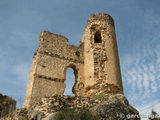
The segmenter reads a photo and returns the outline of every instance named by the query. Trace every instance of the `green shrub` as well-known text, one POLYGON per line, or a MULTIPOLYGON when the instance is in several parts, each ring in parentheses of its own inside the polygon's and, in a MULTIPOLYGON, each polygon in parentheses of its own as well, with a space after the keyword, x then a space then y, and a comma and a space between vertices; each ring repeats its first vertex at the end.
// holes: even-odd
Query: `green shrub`
POLYGON ((96 95, 92 98, 95 99, 100 99, 105 95, 103 94, 99 94, 97 95, 96 95))
POLYGON ((64 110, 59 112, 59 113, 56 114, 55 119, 56 120, 98 120, 98 118, 97 118, 91 114, 91 112, 86 109, 74 109, 76 108, 72 109, 71 108, 64 110))

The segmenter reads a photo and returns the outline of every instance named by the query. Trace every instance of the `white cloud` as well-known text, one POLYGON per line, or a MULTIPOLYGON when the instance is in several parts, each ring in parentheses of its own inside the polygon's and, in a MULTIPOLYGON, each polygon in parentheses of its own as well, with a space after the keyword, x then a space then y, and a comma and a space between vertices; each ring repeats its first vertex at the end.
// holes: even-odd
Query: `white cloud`
MULTIPOLYGON (((160 17, 149 11, 148 10, 145 16, 144 32, 143 30, 142 35, 141 41, 145 41, 143 45, 139 44, 137 48, 137 53, 132 54, 128 54, 122 58, 121 66, 124 88, 129 88, 125 90, 131 90, 129 91, 125 91, 126 95, 129 100, 133 105, 137 105, 137 107, 141 114, 143 113, 146 114, 150 114, 152 109, 160 113, 160 101, 157 100, 160 99, 160 96, 158 92, 159 91, 160 91, 160 54, 159 55, 160 47, 160 21, 160 17), (156 26, 156 30, 158 31, 155 31, 155 25, 156 26)), ((141 120, 146 120, 145 118, 141 120)))
POLYGON ((149 81, 148 77, 149 77, 144 71, 143 76, 143 84, 145 89, 148 89, 149 87, 149 81))
MULTIPOLYGON (((151 97, 152 93, 156 93, 157 92, 159 88, 158 89, 159 82, 157 78, 157 75, 160 73, 155 69, 160 69, 160 66, 158 66, 157 67, 156 62, 152 62, 152 61, 148 64, 140 62, 143 61, 140 59, 148 59, 149 56, 147 55, 148 53, 146 52, 144 56, 146 57, 143 57, 143 55, 139 58, 135 56, 130 56, 132 59, 132 57, 136 57, 137 59, 136 65, 134 61, 130 66, 132 67, 127 67, 122 69, 122 76, 125 76, 122 78, 126 80, 124 80, 124 84, 127 88, 127 86, 131 86, 132 93, 135 95, 141 96, 141 100, 145 100, 147 98, 151 97), (128 72, 125 72, 126 71, 128 72)), ((140 102, 140 99, 136 97, 135 96, 134 101, 140 102)), ((128 95, 129 97, 130 99, 132 95, 128 95)), ((155 61, 156 61, 156 58, 152 59, 155 61)))
POLYGON ((137 84, 138 89, 141 89, 143 86, 141 80, 138 79, 137 84))
POLYGON ((151 83, 151 85, 152 93, 153 93, 157 92, 158 88, 156 83, 151 83))
MULTIPOLYGON (((155 80, 155 76, 152 74, 151 73, 150 78, 151 82, 154 82, 155 80)), ((155 72, 151 70, 152 73, 153 73, 155 72)))

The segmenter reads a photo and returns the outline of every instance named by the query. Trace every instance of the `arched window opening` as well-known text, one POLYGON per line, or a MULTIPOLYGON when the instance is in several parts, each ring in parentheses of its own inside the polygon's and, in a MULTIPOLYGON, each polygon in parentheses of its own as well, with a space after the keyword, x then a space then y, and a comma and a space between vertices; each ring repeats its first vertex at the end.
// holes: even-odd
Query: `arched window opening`
POLYGON ((67 68, 66 73, 66 78, 65 82, 66 86, 64 93, 64 95, 69 95, 74 96, 74 92, 73 94, 72 90, 74 86, 76 77, 75 79, 75 73, 74 69, 70 68, 67 68))
POLYGON ((99 31, 97 31, 94 36, 94 43, 102 43, 101 32, 99 31))

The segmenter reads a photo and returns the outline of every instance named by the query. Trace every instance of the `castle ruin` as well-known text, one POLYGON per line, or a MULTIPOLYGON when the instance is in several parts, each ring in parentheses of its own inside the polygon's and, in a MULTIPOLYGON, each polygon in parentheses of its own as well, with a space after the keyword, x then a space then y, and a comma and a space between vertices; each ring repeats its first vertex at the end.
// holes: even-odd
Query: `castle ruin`
POLYGON ((65 83, 66 77, 66 71, 68 67, 73 68, 75 76, 75 83, 72 90, 76 96, 86 96, 91 97, 100 94, 116 94, 118 93, 123 94, 123 90, 121 76, 119 61, 117 45, 116 38, 114 23, 112 17, 106 14, 102 14, 98 13, 99 14, 92 14, 88 19, 86 28, 84 30, 82 38, 78 47, 68 44, 68 39, 61 35, 55 34, 45 31, 40 33, 40 43, 38 49, 35 53, 33 59, 27 88, 26 92, 25 107, 28 107, 41 98, 45 96, 50 96, 58 94, 59 95, 63 95, 66 87, 65 83))

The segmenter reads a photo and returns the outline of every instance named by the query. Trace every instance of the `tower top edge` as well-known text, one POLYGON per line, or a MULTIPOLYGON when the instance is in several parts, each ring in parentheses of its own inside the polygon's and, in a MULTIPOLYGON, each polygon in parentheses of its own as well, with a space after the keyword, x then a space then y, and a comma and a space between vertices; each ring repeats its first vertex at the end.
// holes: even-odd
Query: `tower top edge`
POLYGON ((97 22, 101 22, 110 23, 114 25, 114 21, 112 17, 108 14, 104 13, 97 13, 95 14, 91 14, 87 22, 87 26, 89 26, 97 22))

